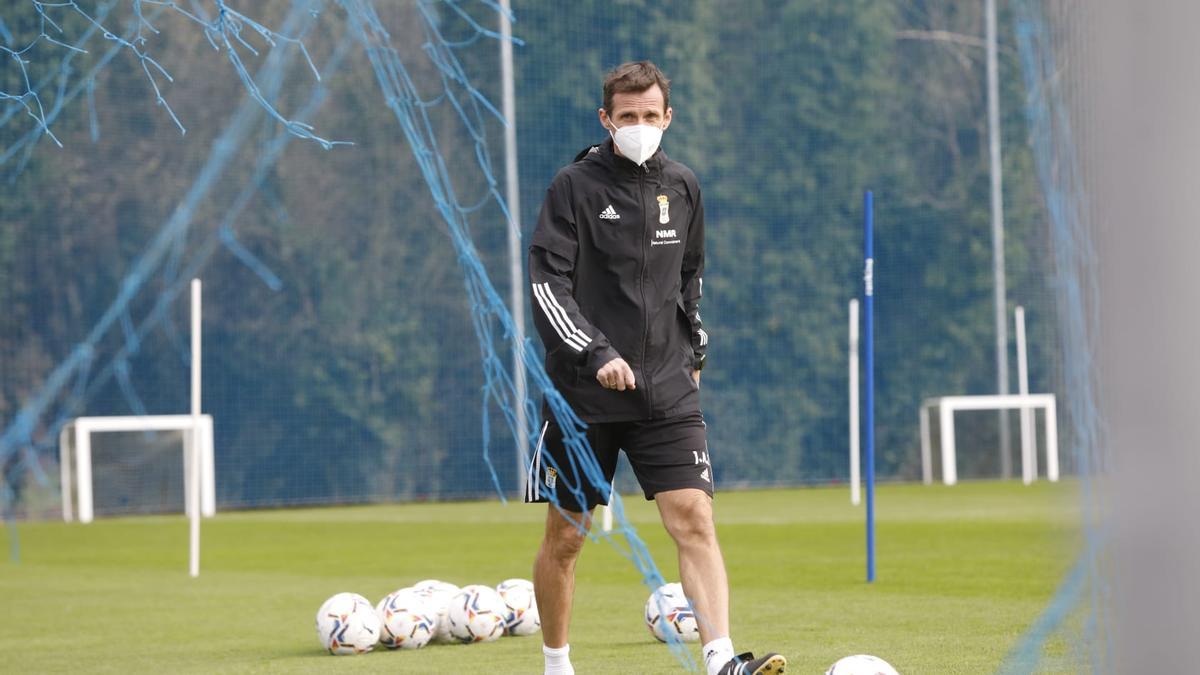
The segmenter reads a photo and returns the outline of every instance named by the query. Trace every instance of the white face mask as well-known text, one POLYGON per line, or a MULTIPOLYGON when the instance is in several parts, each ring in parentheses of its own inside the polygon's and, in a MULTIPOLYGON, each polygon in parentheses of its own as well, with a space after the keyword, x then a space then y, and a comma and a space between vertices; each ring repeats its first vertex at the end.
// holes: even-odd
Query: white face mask
POLYGON ((610 134, 613 138, 614 142, 624 157, 641 166, 657 151, 663 134, 663 129, 651 125, 637 124, 616 128, 615 133, 610 130, 610 134))

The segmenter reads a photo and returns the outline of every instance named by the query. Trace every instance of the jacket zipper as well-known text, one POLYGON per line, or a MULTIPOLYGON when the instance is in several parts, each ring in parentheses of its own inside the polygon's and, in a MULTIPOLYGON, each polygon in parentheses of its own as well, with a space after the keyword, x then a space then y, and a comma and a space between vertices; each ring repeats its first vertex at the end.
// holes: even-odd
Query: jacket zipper
POLYGON ((643 314, 643 340, 641 362, 646 390, 648 419, 653 416, 653 398, 651 378, 648 374, 646 355, 648 350, 649 326, 648 310, 644 288, 647 272, 647 262, 648 256, 647 247, 647 230, 648 212, 646 208, 645 177, 649 167, 644 164, 639 169, 639 198, 642 217, 642 224, 643 230, 640 234, 642 255, 642 263, 639 275, 639 288, 642 300, 643 314))

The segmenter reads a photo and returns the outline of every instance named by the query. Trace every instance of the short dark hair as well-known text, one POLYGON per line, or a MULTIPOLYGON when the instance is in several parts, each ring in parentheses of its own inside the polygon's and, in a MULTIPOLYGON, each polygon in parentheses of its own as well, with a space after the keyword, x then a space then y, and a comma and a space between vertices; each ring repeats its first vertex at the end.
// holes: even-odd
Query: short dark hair
POLYGON ((664 99, 664 114, 669 105, 670 81, 656 65, 649 61, 639 61, 623 63, 607 73, 603 81, 603 105, 605 110, 611 114, 614 94, 619 93, 636 93, 645 91, 657 84, 663 93, 664 99))

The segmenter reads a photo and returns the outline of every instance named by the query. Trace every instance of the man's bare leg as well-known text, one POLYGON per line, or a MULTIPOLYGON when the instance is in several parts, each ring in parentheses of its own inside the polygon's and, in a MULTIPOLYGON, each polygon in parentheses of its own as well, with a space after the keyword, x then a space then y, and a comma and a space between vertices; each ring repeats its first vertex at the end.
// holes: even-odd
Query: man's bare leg
POLYGON ((544 538, 534 563, 533 578, 536 600, 541 620, 544 646, 551 648, 560 648, 567 645, 569 626, 573 600, 575 565, 586 538, 586 530, 590 528, 591 513, 569 513, 570 521, 555 505, 551 504, 548 510, 544 538), (582 532, 577 525, 579 518, 584 518, 582 532))
POLYGON ((707 643, 714 639, 729 636, 729 602, 727 577, 722 554, 717 541, 712 509, 712 498, 699 489, 688 488, 658 493, 655 497, 664 525, 677 545, 681 580, 685 593, 695 607, 702 642, 707 643))

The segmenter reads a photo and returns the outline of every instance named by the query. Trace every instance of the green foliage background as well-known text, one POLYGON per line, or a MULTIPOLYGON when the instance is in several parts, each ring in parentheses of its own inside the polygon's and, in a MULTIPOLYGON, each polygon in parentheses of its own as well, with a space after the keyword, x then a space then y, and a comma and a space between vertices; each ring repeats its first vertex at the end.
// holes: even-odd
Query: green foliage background
MULTIPOLYGON (((546 183, 579 149, 606 137, 596 118, 602 72, 627 59, 652 58, 671 76, 675 119, 663 147, 697 171, 706 194, 709 257, 702 311, 713 342, 703 391, 718 479, 725 486, 844 481, 847 470, 846 301, 860 293, 862 191, 876 191, 878 472, 889 479, 918 477, 916 408, 924 396, 995 392, 994 340, 983 49, 969 41, 936 39, 933 30, 969 37, 983 34, 982 4, 943 0, 611 1, 515 2, 517 119, 524 233, 527 239, 546 183)), ((480 457, 480 362, 457 264, 435 207, 357 45, 343 68, 325 76, 328 98, 311 120, 323 136, 355 142, 329 151, 294 141, 235 227, 239 241, 284 282, 277 293, 224 249, 206 265, 206 410, 218 419, 218 490, 226 506, 474 496, 492 490, 480 457)), ((194 26, 167 14, 150 44, 174 77, 165 94, 189 129, 184 137, 158 107, 135 61, 120 58, 96 79, 97 140, 90 139, 88 106, 78 104, 55 124, 64 150, 43 140, 19 174, 8 163, 0 199, 0 415, 6 425, 109 305, 133 261, 185 193, 244 93, 230 66, 194 26)), ((1032 391, 1058 391, 1058 354, 1049 242, 1024 128, 1023 93, 1009 16, 1001 14, 1000 28, 1008 301, 1028 311, 1032 391)), ((186 408, 186 305, 180 302, 169 325, 146 340, 132 362, 133 384, 151 412, 178 412, 186 408)), ((189 246, 208 239, 278 125, 264 120, 194 219, 189 246)), ((379 11, 419 86, 431 99, 440 91, 411 2, 388 2, 379 11)), ((456 114, 444 103, 431 108, 458 191, 470 203, 486 189, 456 114)), ((959 472, 968 477, 997 474, 995 414, 964 415, 959 472)), ((476 243, 500 290, 508 284, 503 217, 492 208, 471 217, 476 243)), ((498 103, 498 45, 482 39, 459 53, 469 74, 498 103)), ((304 38, 319 65, 325 62, 346 27, 341 9, 330 3, 304 38)), ((487 432, 505 487, 516 488, 511 439, 497 424, 487 432)), ((300 59, 294 58, 280 108, 298 108, 313 80, 300 59)), ((127 398, 111 383, 89 400, 86 414, 127 414, 127 398)), ((16 3, 2 11, 18 42, 37 34, 30 5, 16 3)), ((289 2, 270 0, 241 7, 270 25, 289 2)), ((487 124, 494 167, 501 167, 500 124, 487 124)), ((443 8, 447 36, 470 37, 463 23, 443 8)), ((482 2, 463 6, 489 26, 496 17, 482 2)), ((7 147, 25 127, 11 123, 0 129, 0 145, 7 147)), ((39 47, 31 66, 52 62, 53 48, 39 47)), ((6 88, 17 74, 0 69, 6 88)))

